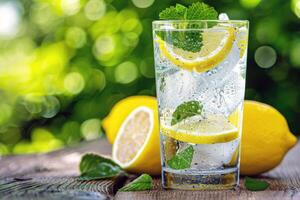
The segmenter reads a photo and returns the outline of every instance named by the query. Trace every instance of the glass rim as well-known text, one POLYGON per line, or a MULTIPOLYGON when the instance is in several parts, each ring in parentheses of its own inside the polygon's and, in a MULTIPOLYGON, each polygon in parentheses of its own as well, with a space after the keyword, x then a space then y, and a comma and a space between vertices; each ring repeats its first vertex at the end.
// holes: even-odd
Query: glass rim
POLYGON ((209 22, 226 23, 241 23, 248 24, 249 22, 249 20, 156 20, 152 21, 152 24, 155 25, 172 24, 177 24, 190 22, 188 23, 204 23, 209 22))
MULTIPOLYGON (((152 29, 155 30, 180 30, 182 29, 181 25, 184 24, 197 25, 201 25, 201 28, 194 28, 190 27, 186 28, 182 28, 185 30, 190 29, 194 29, 198 30, 203 29, 208 29, 210 24, 214 24, 214 23, 218 24, 222 24, 227 26, 230 25, 233 27, 243 27, 249 28, 249 21, 247 20, 156 20, 152 22, 152 29)), ((221 27, 218 28, 221 29, 221 27)))

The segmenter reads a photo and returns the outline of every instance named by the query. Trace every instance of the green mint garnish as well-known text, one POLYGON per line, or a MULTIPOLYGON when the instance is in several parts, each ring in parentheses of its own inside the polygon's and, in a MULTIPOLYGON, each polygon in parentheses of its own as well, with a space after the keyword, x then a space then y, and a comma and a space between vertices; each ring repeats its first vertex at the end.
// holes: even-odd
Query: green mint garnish
POLYGON ((187 101, 189 102, 185 102, 178 106, 172 115, 172 118, 171 125, 174 125, 183 120, 189 117, 190 117, 201 114, 202 112, 203 107, 200 102, 196 101, 187 101))
POLYGON ((198 3, 194 3, 190 6, 188 8, 186 16, 186 20, 217 20, 218 18, 218 12, 212 7, 206 4, 201 2, 196 2, 198 3))
POLYGON ((152 188, 152 177, 150 175, 146 174, 143 174, 131 182, 120 189, 118 190, 123 192, 132 191, 138 191, 151 190, 152 188))
POLYGON ((175 170, 190 168, 193 157, 194 151, 193 146, 190 145, 190 146, 183 150, 184 151, 179 152, 168 161, 167 162, 168 166, 173 169, 177 169, 175 170))
POLYGON ((122 169, 120 166, 110 159, 98 155, 92 154, 87 154, 82 157, 80 164, 80 170, 81 174, 79 178, 81 180, 91 180, 102 179, 111 178, 116 176, 122 173, 126 174, 122 169))
POLYGON ((265 190, 269 187, 269 183, 265 181, 259 180, 258 180, 248 177, 245 178, 244 186, 245 186, 247 190, 254 191, 261 191, 265 190))
POLYGON ((188 7, 186 7, 180 4, 176 4, 176 6, 172 6, 160 12, 159 17, 162 20, 215 20, 218 18, 218 14, 216 10, 212 7, 206 4, 201 2, 197 2, 188 7))
MULTIPOLYGON (((201 2, 197 2, 188 7, 186 7, 180 4, 176 4, 176 6, 172 6, 163 10, 159 15, 160 20, 216 20, 218 16, 218 14, 214 8, 206 4, 201 2)), ((192 30, 180 31, 169 31, 168 33, 164 32, 157 32, 157 35, 170 44, 187 51, 194 52, 199 52, 202 47, 202 35, 200 30, 192 30)), ((190 24, 188 23, 183 23, 181 29, 189 28, 200 28, 201 24, 190 24)))
POLYGON ((185 20, 188 8, 180 4, 176 4, 176 6, 171 6, 168 8, 167 8, 159 13, 159 18, 162 20, 185 20))

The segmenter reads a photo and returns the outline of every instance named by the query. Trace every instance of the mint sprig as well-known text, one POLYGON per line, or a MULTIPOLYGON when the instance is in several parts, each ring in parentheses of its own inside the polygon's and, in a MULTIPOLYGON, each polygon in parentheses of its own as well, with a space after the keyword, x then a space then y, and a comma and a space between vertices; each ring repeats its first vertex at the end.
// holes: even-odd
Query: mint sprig
POLYGON ((198 2, 197 3, 193 3, 190 7, 189 5, 186 15, 186 20, 217 20, 218 18, 218 12, 212 7, 204 3, 198 2))
POLYGON ((176 4, 176 6, 171 6, 168 8, 167 8, 159 13, 159 18, 162 20, 185 20, 186 18, 187 10, 188 8, 180 4, 176 4))
POLYGON ((122 192, 133 191, 141 191, 148 190, 152 189, 152 177, 150 175, 146 174, 143 174, 131 182, 120 189, 118 190, 122 192))
MULTIPOLYGON (((186 23, 182 23, 180 28, 184 29, 189 28, 191 30, 179 31, 170 31, 166 33, 165 31, 161 31, 155 32, 159 37, 168 43, 182 49, 186 51, 195 52, 199 52, 203 45, 202 40, 202 36, 201 31, 197 30, 192 30, 198 28, 202 28, 200 23, 198 24, 193 24, 188 22, 186 23)), ((186 7, 180 4, 176 4, 176 6, 172 6, 163 10, 159 15, 160 20, 216 20, 218 16, 217 11, 212 7, 206 4, 201 2, 197 2, 188 7, 186 7)))
POLYGON ((168 166, 173 169, 177 169, 175 170, 190 168, 194 153, 194 150, 192 145, 189 145, 187 148, 180 152, 179 152, 175 155, 168 161, 167 162, 168 166))
POLYGON ((82 157, 80 164, 80 170, 81 174, 79 178, 81 180, 90 180, 105 179, 114 177, 120 175, 121 173, 126 174, 120 166, 110 159, 108 158, 103 157, 99 155, 93 154, 87 154, 82 157))
POLYGON ((189 117, 195 116, 196 115, 200 115, 202 112, 203 107, 201 103, 198 101, 189 101, 181 104, 176 108, 172 115, 171 125, 174 125, 183 120, 189 117))
POLYGON ((160 12, 159 17, 162 20, 216 20, 218 16, 218 14, 216 10, 212 7, 202 2, 197 2, 188 7, 184 7, 186 6, 180 4, 176 4, 176 6, 171 6, 160 12))
POLYGON ((261 180, 254 179, 249 177, 246 177, 245 180, 244 185, 247 190, 254 191, 261 191, 265 190, 269 187, 269 183, 265 181, 261 180))

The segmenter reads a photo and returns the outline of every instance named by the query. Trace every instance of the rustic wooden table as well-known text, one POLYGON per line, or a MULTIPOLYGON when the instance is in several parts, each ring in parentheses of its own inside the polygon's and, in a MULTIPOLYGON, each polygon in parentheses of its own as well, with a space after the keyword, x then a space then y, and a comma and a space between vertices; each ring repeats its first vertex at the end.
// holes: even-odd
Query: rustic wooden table
POLYGON ((79 175, 78 164, 82 154, 89 152, 100 153, 100 154, 109 155, 111 151, 111 146, 104 140, 80 144, 80 146, 66 149, 46 154, 3 157, 0 161, 0 199, 77 199, 126 199, 130 200, 137 199, 198 199, 249 199, 253 200, 260 199, 277 199, 281 200, 288 199, 300 199, 300 144, 290 151, 280 166, 268 173, 261 175, 259 178, 267 180, 270 184, 269 190, 258 192, 252 192, 245 190, 242 183, 240 188, 235 190, 213 191, 192 191, 164 190, 161 186, 159 176, 155 180, 155 185, 153 190, 140 192, 117 192, 117 189, 124 185, 127 180, 123 177, 113 180, 91 181, 80 181, 75 177, 79 175))

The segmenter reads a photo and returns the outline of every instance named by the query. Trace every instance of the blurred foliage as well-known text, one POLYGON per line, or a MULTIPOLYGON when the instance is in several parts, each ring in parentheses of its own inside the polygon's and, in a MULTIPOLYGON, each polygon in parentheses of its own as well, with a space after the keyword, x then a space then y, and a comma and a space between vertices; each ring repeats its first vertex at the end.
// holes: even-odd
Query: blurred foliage
MULTIPOLYGON (((102 136, 101 119, 106 116, 112 106, 119 100, 127 96, 138 94, 155 95, 151 22, 156 19, 160 10, 177 2, 187 5, 191 4, 194 0, 171 1, 145 0, 118 1, 106 0, 10 0, 0 2, 0 129, 0 154, 46 152, 84 140, 91 140, 102 136)), ((250 33, 246 98, 253 99, 268 103, 279 109, 288 119, 292 132, 299 133, 300 125, 297 121, 300 117, 300 55, 300 0, 238 0, 206 0, 219 11, 228 13, 231 19, 248 19, 250 23, 250 33)))

